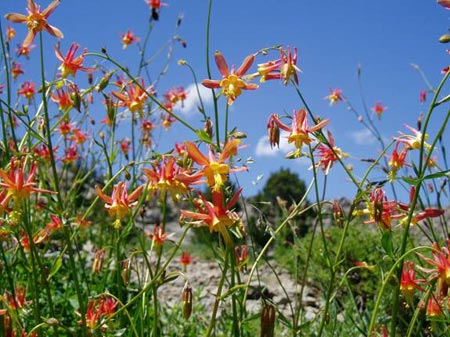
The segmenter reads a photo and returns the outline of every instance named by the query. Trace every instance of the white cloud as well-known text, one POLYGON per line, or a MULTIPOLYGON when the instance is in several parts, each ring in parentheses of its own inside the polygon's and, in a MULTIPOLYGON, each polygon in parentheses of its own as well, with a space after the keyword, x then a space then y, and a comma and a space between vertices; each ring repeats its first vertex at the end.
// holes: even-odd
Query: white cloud
POLYGON ((281 153, 285 154, 290 151, 294 149, 293 144, 288 144, 286 136, 289 135, 285 132, 281 132, 280 139, 279 148, 275 145, 272 149, 267 135, 261 137, 258 141, 255 151, 255 155, 260 157, 265 156, 275 156, 281 153))
MULTIPOLYGON (((188 94, 186 99, 182 107, 181 104, 177 104, 173 110, 181 112, 185 114, 192 114, 198 112, 198 106, 200 106, 200 101, 199 97, 195 83, 192 83, 185 88, 185 90, 188 94)), ((213 98, 211 93, 211 89, 209 89, 198 83, 198 90, 202 99, 204 105, 209 105, 212 101, 213 98)))
POLYGON ((376 139, 371 132, 367 129, 363 129, 361 130, 352 132, 350 135, 357 145, 371 145, 375 143, 376 139))

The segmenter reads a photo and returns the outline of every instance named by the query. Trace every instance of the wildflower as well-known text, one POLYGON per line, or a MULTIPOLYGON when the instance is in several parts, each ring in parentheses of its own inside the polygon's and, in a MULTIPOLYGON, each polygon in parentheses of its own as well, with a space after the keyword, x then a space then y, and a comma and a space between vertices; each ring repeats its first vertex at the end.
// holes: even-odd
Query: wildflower
POLYGON ((24 81, 26 82, 22 83, 20 88, 17 92, 17 94, 21 95, 29 101, 31 101, 33 98, 36 92, 35 85, 34 83, 29 81, 24 81))
POLYGON ((159 225, 155 225, 153 229, 153 233, 146 231, 144 233, 148 238, 152 240, 156 248, 163 246, 166 240, 167 239, 173 235, 174 234, 167 234, 165 231, 163 226, 159 225))
POLYGON ((165 99, 173 104, 175 104, 179 102, 180 100, 183 105, 184 100, 187 98, 187 94, 183 87, 178 87, 169 90, 164 93, 164 95, 165 99))
POLYGON ((161 200, 165 197, 167 192, 169 192, 174 202, 177 202, 181 196, 187 194, 190 189, 190 185, 194 184, 198 184, 202 174, 198 173, 192 175, 177 164, 175 158, 163 156, 160 160, 152 163, 152 168, 143 168, 144 173, 148 180, 148 186, 149 190, 155 193, 159 191, 161 200))
POLYGON ((297 72, 302 71, 296 66, 297 60, 297 48, 294 48, 294 53, 293 57, 289 46, 286 50, 280 49, 281 55, 281 69, 280 67, 281 78, 284 79, 284 84, 287 85, 293 76, 293 81, 298 85, 298 77, 297 72))
POLYGON ((277 121, 278 116, 277 114, 273 114, 269 116, 269 121, 268 119, 267 127, 269 139, 269 143, 272 149, 275 144, 279 149, 280 135, 280 128, 277 121))
POLYGON ((431 294, 428 300, 427 306, 426 309, 426 316, 429 318, 436 318, 441 317, 443 316, 442 307, 442 301, 439 295, 436 297, 432 294, 431 294))
POLYGON ((166 129, 164 130, 169 130, 169 129, 171 126, 176 120, 172 115, 168 114, 163 114, 161 125, 166 129))
POLYGON ((74 128, 73 131, 73 135, 67 139, 75 142, 75 144, 84 144, 87 140, 87 134, 82 131, 78 128, 74 128))
POLYGON ((114 313, 118 303, 114 298, 102 296, 98 301, 98 310, 102 316, 110 316, 114 313))
POLYGON ((307 111, 303 108, 297 111, 294 111, 294 115, 292 119, 292 123, 290 127, 283 123, 279 118, 277 114, 273 114, 273 120, 279 128, 290 133, 288 137, 288 143, 294 143, 296 150, 293 157, 299 157, 301 154, 300 150, 304 144, 309 145, 313 139, 309 135, 310 133, 315 132, 321 129, 329 123, 329 119, 322 120, 314 126, 310 127, 307 119, 307 111))
POLYGON ((64 112, 69 111, 72 107, 72 101, 68 92, 64 90, 64 87, 63 89, 59 89, 56 91, 56 95, 53 93, 51 93, 50 97, 52 101, 58 104, 58 106, 59 110, 64 112))
POLYGON ((72 132, 74 128, 74 124, 66 120, 64 120, 59 123, 58 128, 59 131, 62 136, 65 136, 71 133, 73 133, 72 132))
POLYGON ((387 107, 382 105, 382 103, 378 102, 373 106, 375 107, 372 107, 372 111, 377 114, 378 118, 381 118, 381 116, 383 113, 387 108, 387 107))
POLYGON ((410 149, 420 149, 422 142, 427 149, 431 148, 431 144, 430 146, 426 141, 428 138, 428 134, 423 135, 420 131, 410 126, 405 124, 404 126, 408 129, 414 134, 412 135, 406 135, 400 132, 399 132, 401 136, 393 139, 397 141, 405 144, 410 149))
POLYGON ((30 45, 33 41, 37 33, 41 32, 43 30, 47 31, 50 34, 58 38, 63 38, 63 34, 59 29, 48 24, 47 20, 50 15, 60 3, 60 0, 56 0, 52 1, 49 5, 44 11, 40 12, 40 6, 36 4, 33 0, 27 0, 28 4, 27 10, 29 15, 25 15, 16 13, 10 13, 5 15, 5 19, 17 23, 25 23, 28 29, 28 33, 25 39, 22 44, 26 47, 30 45))
POLYGON ((135 206, 135 203, 142 193, 143 189, 143 186, 140 186, 134 190, 131 194, 128 194, 126 182, 120 182, 114 186, 113 191, 111 197, 104 194, 102 190, 97 186, 96 191, 99 197, 106 203, 105 208, 112 217, 117 218, 113 225, 116 229, 120 228, 120 223, 123 218, 130 212, 131 208, 135 206))
POLYGON ((104 258, 106 253, 105 249, 95 249, 94 256, 94 258, 92 266, 92 273, 98 273, 101 271, 103 264, 104 258))
POLYGON ((433 267, 434 268, 426 268, 420 267, 421 270, 429 275, 427 281, 431 281, 437 278, 437 288, 440 295, 444 296, 448 296, 448 289, 450 285, 450 255, 449 251, 447 247, 439 247, 438 243, 433 243, 433 250, 432 252, 433 258, 429 258, 421 254, 417 253, 420 258, 433 267))
POLYGON ((140 38, 139 38, 135 35, 133 33, 129 28, 126 33, 122 35, 121 41, 123 44, 123 49, 125 49, 130 45, 135 42, 141 41, 140 40, 140 38))
POLYGON ((230 139, 227 143, 219 155, 214 154, 211 147, 210 149, 208 157, 201 153, 195 144, 191 142, 185 142, 185 148, 190 158, 196 163, 202 166, 201 172, 206 178, 208 186, 214 191, 219 191, 226 181, 229 173, 246 170, 248 169, 244 167, 238 168, 231 168, 225 162, 231 155, 236 155, 238 146, 241 141, 237 139, 230 139))
POLYGON ((159 20, 159 15, 161 7, 168 5, 165 3, 163 3, 159 0, 145 0, 148 5, 150 6, 152 13, 152 19, 157 20, 155 21, 159 20))
POLYGON ((330 101, 330 106, 332 106, 338 104, 339 101, 343 101, 344 100, 342 96, 342 90, 340 89, 330 89, 330 94, 324 98, 327 99, 330 101))
POLYGON ((338 201, 334 201, 332 206, 333 208, 333 218, 339 228, 343 228, 344 226, 344 217, 343 210, 339 202, 338 201))
POLYGON ((353 214, 357 216, 362 215, 369 215, 369 220, 363 223, 368 224, 374 223, 378 224, 380 228, 386 230, 390 229, 392 225, 392 221, 395 219, 402 218, 404 215, 398 212, 398 203, 395 201, 388 201, 384 191, 382 188, 376 188, 369 194, 369 201, 367 204, 367 208, 363 210, 356 210, 353 214))
POLYGON ((207 226, 211 232, 216 232, 220 233, 226 245, 229 246, 233 243, 227 228, 241 225, 241 220, 238 214, 230 209, 237 201, 242 189, 239 189, 236 193, 226 205, 224 205, 224 199, 222 191, 212 191, 212 202, 206 200, 202 194, 200 194, 200 199, 195 199, 194 204, 198 212, 189 211, 185 210, 181 210, 181 214, 180 221, 183 222, 187 219, 196 227, 207 226))
MULTIPOLYGON (((87 309, 85 317, 86 326, 90 329, 95 329, 99 321, 101 316, 101 311, 96 308, 96 304, 95 300, 89 300, 87 309)), ((77 324, 83 324, 83 320, 79 320, 77 324)), ((82 315, 78 313, 77 313, 80 317, 82 315)))
POLYGON ((10 308, 13 310, 18 310, 23 308, 28 304, 31 302, 27 301, 26 300, 27 288, 23 286, 16 286, 14 290, 14 295, 12 296, 7 293, 4 294, 5 299, 8 303, 10 308))
POLYGON ((406 156, 408 151, 408 147, 403 147, 403 148, 399 154, 398 149, 400 142, 397 142, 392 153, 388 163, 388 166, 391 168, 389 172, 389 181, 393 181, 396 176, 397 171, 403 167, 405 166, 409 166, 409 165, 406 161, 406 156))
POLYGON ((439 0, 436 2, 442 6, 447 9, 450 9, 450 0, 439 0))
POLYGON ((243 272, 247 272, 248 254, 248 249, 247 245, 242 245, 240 246, 236 246, 235 249, 235 254, 236 264, 237 268, 243 272))
POLYGON ((341 149, 335 146, 335 142, 332 133, 328 130, 328 145, 320 144, 317 150, 318 154, 316 155, 320 158, 315 168, 321 167, 326 176, 329 172, 329 171, 335 162, 348 156, 348 154, 341 151, 341 149))
POLYGON ((124 155, 126 160, 130 159, 129 158, 129 151, 131 143, 131 140, 128 138, 124 138, 120 143, 120 148, 122 151, 124 155))
POLYGON ((253 54, 246 57, 240 67, 235 72, 234 65, 230 71, 226 61, 222 54, 218 51, 215 52, 215 61, 220 73, 222 74, 222 80, 214 80, 206 79, 201 82, 205 87, 213 89, 216 88, 222 88, 221 93, 227 97, 228 105, 231 105, 242 92, 242 90, 254 90, 260 87, 256 84, 248 83, 243 80, 243 76, 250 68, 254 61, 254 56, 253 54))
POLYGON ((419 284, 427 281, 423 279, 416 279, 414 264, 410 261, 405 261, 403 267, 401 276, 400 289, 403 294, 406 298, 410 300, 416 289, 425 292, 425 291, 419 284))
POLYGON ((182 253, 180 259, 180 263, 182 266, 184 271, 186 271, 187 266, 192 263, 192 256, 186 251, 182 251, 182 253))
POLYGON ((248 76, 249 79, 252 79, 257 76, 260 76, 260 82, 262 83, 268 80, 279 79, 281 79, 281 74, 279 70, 280 69, 281 61, 281 57, 280 59, 260 64, 257 65, 257 72, 248 76))
POLYGON ((142 118, 143 112, 144 104, 147 99, 149 95, 153 95, 154 92, 151 86, 144 90, 145 86, 144 81, 142 78, 141 85, 135 84, 135 87, 131 82, 125 87, 125 91, 117 92, 113 91, 110 93, 120 100, 119 106, 127 107, 131 113, 138 112, 142 118))
POLYGON ((71 144, 73 145, 67 146, 64 150, 64 157, 60 160, 64 163, 68 165, 74 162, 78 159, 80 155, 78 151, 78 148, 76 144, 71 144))
POLYGON ((8 25, 7 27, 6 36, 6 41, 9 42, 16 36, 16 32, 15 29, 8 25))
POLYGON ((5 198, 2 202, 2 207, 6 207, 9 201, 12 199, 15 205, 21 203, 22 201, 30 198, 31 193, 54 193, 52 191, 41 189, 35 187, 36 183, 34 181, 36 175, 37 163, 33 162, 29 170, 27 178, 25 177, 24 166, 24 160, 17 161, 15 158, 11 158, 9 175, 5 170, 0 170, 0 186, 7 190, 7 194, 5 198))
POLYGON ((15 51, 18 57, 23 56, 24 56, 27 58, 28 58, 30 53, 32 49, 36 47, 35 45, 26 46, 20 45, 18 45, 15 51))
POLYGON ((22 69, 20 64, 16 62, 12 62, 12 67, 11 72, 13 79, 17 79, 18 76, 25 73, 24 72, 23 69, 22 69))
POLYGON ((421 90, 420 93, 419 97, 419 101, 423 103, 424 101, 425 103, 426 99, 427 91, 425 90, 421 90))
POLYGON ((67 78, 68 74, 75 78, 77 70, 88 72, 94 71, 94 68, 85 68, 82 64, 84 60, 85 54, 87 53, 87 49, 83 49, 82 54, 75 58, 75 55, 78 50, 80 46, 73 42, 68 51, 64 57, 63 56, 58 46, 55 46, 55 52, 56 56, 62 63, 58 69, 61 71, 60 76, 63 78, 67 78))

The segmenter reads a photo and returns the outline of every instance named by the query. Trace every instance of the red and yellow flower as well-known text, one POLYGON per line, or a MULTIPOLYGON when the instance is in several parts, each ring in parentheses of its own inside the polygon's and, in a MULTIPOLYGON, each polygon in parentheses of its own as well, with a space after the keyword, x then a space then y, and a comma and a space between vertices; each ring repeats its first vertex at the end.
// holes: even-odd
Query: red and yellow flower
POLYGON ((28 29, 28 33, 25 39, 22 44, 24 47, 28 47, 32 43, 35 38, 36 34, 44 30, 50 34, 58 38, 63 38, 62 32, 57 28, 48 24, 47 20, 50 15, 56 8, 59 4, 61 0, 55 0, 48 5, 48 7, 41 12, 40 6, 36 4, 33 0, 27 0, 28 5, 27 7, 28 15, 19 14, 17 13, 10 13, 5 15, 6 19, 12 22, 19 23, 25 23, 28 29))
POLYGON ((205 87, 213 89, 218 88, 222 88, 221 94, 227 97, 227 101, 229 105, 233 104, 237 97, 241 95, 242 90, 254 90, 260 87, 256 84, 250 83, 244 81, 243 76, 253 64, 255 56, 253 54, 246 57, 240 67, 235 72, 234 65, 230 72, 227 62, 221 53, 218 50, 215 54, 215 61, 220 73, 222 74, 222 80, 216 80, 206 79, 201 82, 205 87))
POLYGON ((210 147, 209 156, 203 154, 193 142, 185 142, 185 148, 190 158, 196 163, 202 166, 200 173, 206 178, 207 185, 214 191, 220 190, 228 178, 229 173, 239 171, 244 171, 248 169, 246 167, 236 168, 230 168, 226 161, 232 156, 236 155, 238 147, 241 141, 238 139, 233 139, 228 141, 223 150, 219 155, 216 155, 210 147))
POLYGON ((143 191, 143 186, 140 186, 134 190, 131 194, 128 194, 127 185, 126 183, 121 181, 116 185, 114 186, 113 191, 111 196, 105 195, 101 189, 97 185, 96 190, 99 197, 106 203, 105 208, 111 216, 115 218, 114 227, 118 229, 121 224, 121 220, 130 212, 131 208, 135 206, 138 198, 140 197, 143 191))
POLYGON ((79 57, 74 57, 80 46, 73 42, 65 56, 63 56, 58 46, 55 46, 55 52, 56 56, 62 63, 58 69, 61 71, 60 76, 63 78, 67 78, 68 74, 75 78, 77 70, 81 71, 90 72, 94 71, 94 68, 85 68, 82 64, 84 60, 85 54, 87 53, 87 49, 84 49, 79 57))

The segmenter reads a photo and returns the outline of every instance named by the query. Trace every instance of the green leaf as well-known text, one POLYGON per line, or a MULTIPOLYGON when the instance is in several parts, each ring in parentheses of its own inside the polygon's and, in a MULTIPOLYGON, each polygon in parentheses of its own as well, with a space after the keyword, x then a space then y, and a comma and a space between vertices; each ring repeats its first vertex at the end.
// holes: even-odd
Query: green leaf
POLYGON ((393 248, 392 233, 388 230, 387 230, 383 232, 383 233, 381 241, 381 244, 386 253, 392 258, 394 258, 393 253, 393 248))
POLYGON ((47 280, 49 280, 58 272, 62 265, 62 256, 58 256, 57 260, 55 262, 52 267, 52 270, 49 275, 47 280))
POLYGON ((208 134, 205 130, 198 130, 197 129, 196 134, 199 138, 201 140, 209 144, 213 144, 211 139, 208 134))
POLYGON ((446 171, 437 172, 432 174, 430 174, 424 177, 423 179, 426 180, 439 178, 446 177, 450 177, 450 170, 446 170, 446 171))

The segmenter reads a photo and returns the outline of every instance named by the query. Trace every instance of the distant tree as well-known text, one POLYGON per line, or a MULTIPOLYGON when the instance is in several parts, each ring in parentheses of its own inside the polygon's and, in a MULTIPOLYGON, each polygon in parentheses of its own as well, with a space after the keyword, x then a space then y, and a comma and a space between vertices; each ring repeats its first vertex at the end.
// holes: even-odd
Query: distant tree
MULTIPOLYGON (((296 173, 291 172, 289 169, 281 168, 280 170, 271 174, 265 184, 261 192, 252 198, 251 202, 255 206, 256 212, 249 220, 249 232, 254 237, 255 241, 262 245, 269 239, 271 227, 276 227, 288 213, 290 208, 295 204, 299 203, 306 193, 306 186, 296 173)), ((283 234, 285 242, 292 242, 295 236, 304 236, 309 228, 310 220, 314 215, 313 211, 309 211, 295 218, 293 223, 290 227, 285 229, 283 234)), ((307 201, 304 206, 308 205, 307 201)))

